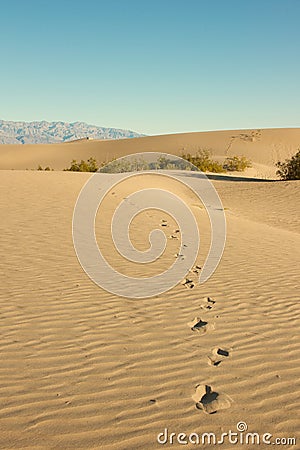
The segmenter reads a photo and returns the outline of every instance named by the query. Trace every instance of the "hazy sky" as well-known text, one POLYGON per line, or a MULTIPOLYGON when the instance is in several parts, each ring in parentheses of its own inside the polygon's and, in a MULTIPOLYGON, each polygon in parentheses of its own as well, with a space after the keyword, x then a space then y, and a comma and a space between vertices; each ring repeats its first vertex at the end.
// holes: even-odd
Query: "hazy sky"
POLYGON ((82 121, 97 125, 130 129, 148 134, 258 127, 300 127, 300 0, 87 0, 83 1, 71 0, 0 0, 1 69, 0 74, 0 119, 15 120, 82 121))

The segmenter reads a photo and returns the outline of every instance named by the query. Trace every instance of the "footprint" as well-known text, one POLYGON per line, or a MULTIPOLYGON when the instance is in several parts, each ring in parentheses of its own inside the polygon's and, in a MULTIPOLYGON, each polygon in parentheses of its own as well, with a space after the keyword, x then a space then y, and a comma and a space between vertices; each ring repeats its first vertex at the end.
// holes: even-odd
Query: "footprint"
POLYGON ((185 278, 182 282, 181 284, 186 287, 186 288, 191 289, 195 287, 195 285, 192 280, 191 280, 187 278, 185 278))
POLYGON ((173 234, 169 236, 170 239, 174 239, 179 240, 179 237, 176 235, 173 234))
POLYGON ((196 265, 189 271, 196 274, 199 274, 201 269, 202 268, 198 265, 196 265))
POLYGON ((195 317, 195 319, 187 324, 191 329, 192 331, 196 331, 202 334, 204 334, 208 332, 209 331, 214 330, 214 324, 204 321, 200 318, 199 317, 195 317))
POLYGON ((185 258, 186 257, 182 254, 177 253, 173 256, 176 258, 180 258, 180 260, 184 260, 185 258))
POLYGON ((217 366, 220 365, 223 360, 224 360, 231 355, 230 354, 229 350, 222 348, 218 347, 214 347, 216 348, 213 348, 210 355, 208 355, 209 363, 209 364, 213 366, 217 366))
POLYGON ((208 297, 204 297, 200 305, 201 308, 204 309, 209 310, 213 309, 214 305, 217 302, 208 297))
POLYGON ((202 385, 200 384, 196 386, 196 391, 192 398, 196 404, 196 408, 201 410, 208 414, 213 414, 220 410, 227 409, 231 406, 232 401, 229 396, 225 394, 221 394, 212 390, 211 386, 207 385, 202 385))

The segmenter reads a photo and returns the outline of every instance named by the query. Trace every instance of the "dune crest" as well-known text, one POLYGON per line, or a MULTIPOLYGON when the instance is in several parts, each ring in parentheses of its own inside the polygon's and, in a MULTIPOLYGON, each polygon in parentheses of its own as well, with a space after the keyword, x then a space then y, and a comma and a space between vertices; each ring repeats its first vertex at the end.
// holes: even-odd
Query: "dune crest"
POLYGON ((252 161, 253 166, 245 172, 245 176, 263 178, 274 178, 276 170, 275 163, 279 160, 284 160, 295 154, 300 145, 300 128, 273 129, 231 130, 187 133, 164 135, 118 140, 88 140, 57 144, 11 145, 0 145, 0 169, 35 169, 40 165, 44 167, 49 166, 56 170, 62 170, 70 166, 71 160, 86 160, 91 156, 96 158, 99 162, 133 153, 156 151, 179 155, 183 152, 195 152, 198 148, 211 149, 213 157, 221 161, 227 156, 245 156, 252 161))

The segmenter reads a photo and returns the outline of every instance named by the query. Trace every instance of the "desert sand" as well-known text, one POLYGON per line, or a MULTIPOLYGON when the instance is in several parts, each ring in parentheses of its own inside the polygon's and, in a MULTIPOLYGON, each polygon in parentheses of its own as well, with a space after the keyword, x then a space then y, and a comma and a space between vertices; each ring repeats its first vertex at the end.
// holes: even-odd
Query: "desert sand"
POLYGON ((183 152, 195 153, 198 149, 206 149, 211 150, 213 157, 221 161, 227 156, 246 156, 254 165, 243 175, 261 178, 276 178, 276 169, 274 165, 278 160, 283 160, 295 154, 300 145, 300 128, 281 129, 270 129, 232 130, 153 136, 131 139, 94 141, 90 140, 80 140, 61 144, 27 145, 0 145, 0 169, 36 169, 40 165, 44 167, 48 166, 56 170, 62 170, 70 166, 72 160, 87 160, 90 156, 94 157, 100 162, 134 153, 155 151, 179 155, 183 152))
MULTIPOLYGON (((72 213, 78 194, 91 175, 84 173, 0 170, 1 246, 0 296, 1 312, 0 423, 1 449, 95 449, 114 450, 157 449, 165 446, 157 443, 157 435, 167 428, 169 433, 215 433, 218 438, 223 432, 236 431, 236 423, 247 422, 249 432, 270 433, 276 438, 298 437, 300 403, 299 364, 300 360, 299 303, 300 231, 299 220, 300 182, 275 182, 217 178, 212 181, 224 205, 227 223, 227 241, 223 257, 214 275, 203 285, 197 285, 197 273, 187 275, 196 286, 192 289, 180 283, 170 291, 152 298, 135 300, 116 296, 101 289, 90 280, 78 263, 72 241, 72 213)), ((165 136, 115 142, 94 142, 41 146, 1 146, 1 168, 12 169, 34 168, 39 164, 61 169, 72 160, 113 153, 117 156, 136 151, 161 150, 171 152, 175 145, 183 145, 183 135, 174 135, 169 141, 165 136)), ((121 258, 113 248, 108 225, 115 206, 140 185, 138 181, 122 185, 108 194, 104 207, 97 216, 96 236, 103 253, 118 270, 139 276, 151 275, 168 267, 178 249, 180 238, 170 238, 177 224, 162 211, 152 210, 139 215, 132 224, 131 237, 137 249, 147 249, 149 231, 163 223, 168 242, 165 254, 150 269, 140 268, 121 258)), ((277 130, 263 130, 259 141, 239 141, 241 152, 266 169, 261 176, 272 175, 272 161, 295 152, 300 134, 300 130, 286 130, 287 141, 277 139, 277 130), (262 149, 268 139, 273 142, 266 155, 262 149), (250 150, 256 145, 255 156, 250 150)), ((197 220, 201 234, 201 246, 197 264, 201 267, 206 256, 210 240, 210 227, 204 208, 185 187, 175 183, 171 188, 189 205, 197 220)), ((222 449, 249 449, 257 446, 234 445, 225 440, 222 449)), ((144 184, 156 186, 158 178, 149 176, 144 184)), ((212 134, 207 133, 205 143, 212 148, 212 134)), ((185 135, 185 142, 196 145, 191 136, 185 135)), ((165 447, 179 449, 182 445, 176 442, 165 447)), ((271 448, 266 443, 256 448, 271 448)), ((186 448, 198 448, 190 443, 186 448)))

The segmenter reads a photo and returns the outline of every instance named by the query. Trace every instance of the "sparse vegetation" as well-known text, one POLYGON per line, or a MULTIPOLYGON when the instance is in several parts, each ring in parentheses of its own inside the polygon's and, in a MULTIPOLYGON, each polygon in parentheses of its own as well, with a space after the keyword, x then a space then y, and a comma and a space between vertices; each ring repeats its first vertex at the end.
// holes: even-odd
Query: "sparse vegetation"
POLYGON ((108 173, 115 173, 130 172, 148 170, 193 170, 192 166, 186 161, 179 159, 171 159, 164 156, 160 156, 156 161, 149 162, 141 157, 137 158, 125 159, 121 159, 110 162, 110 164, 106 163, 102 165, 101 172, 108 173))
POLYGON ((44 171, 42 170, 47 171, 52 171, 55 169, 52 169, 48 166, 43 169, 41 165, 39 165, 37 169, 39 171, 44 171))
POLYGON ((286 159, 284 163, 279 161, 275 164, 278 169, 276 173, 282 180, 300 180, 300 149, 298 149, 297 153, 289 159, 286 159))
POLYGON ((194 170, 186 161, 176 159, 172 160, 161 155, 156 161, 150 162, 141 157, 132 158, 130 159, 119 159, 117 160, 114 158, 110 161, 98 163, 95 158, 91 157, 86 161, 82 160, 79 162, 72 160, 70 167, 63 170, 67 171, 86 172, 96 172, 99 168, 102 173, 119 173, 149 170, 165 169, 166 170, 194 170))
MULTIPOLYGON (((82 160, 78 162, 74 159, 71 163, 70 167, 63 170, 67 171, 84 172, 95 172, 98 170, 104 173, 120 173, 150 170, 196 170, 196 168, 204 172, 222 173, 228 171, 242 171, 251 166, 251 162, 244 157, 235 156, 228 158, 222 163, 211 158, 211 151, 204 149, 198 149, 193 156, 191 153, 181 153, 181 159, 175 158, 173 159, 163 155, 159 156, 156 160, 150 162, 142 157, 133 157, 129 159, 126 157, 118 159, 113 158, 112 160, 98 163, 94 157, 90 157, 87 161, 82 160)), ((38 170, 43 170, 40 165, 38 170)))
POLYGON ((211 172, 220 173, 225 171, 222 164, 217 161, 212 159, 211 156, 211 151, 204 149, 198 149, 195 155, 191 155, 190 153, 182 153, 181 156, 183 158, 191 163, 203 172, 211 172))
POLYGON ((63 170, 67 171, 84 172, 95 172, 99 169, 96 159, 92 157, 91 157, 86 161, 82 160, 78 163, 76 159, 72 160, 71 165, 69 168, 63 170))
POLYGON ((224 162, 223 164, 223 168, 227 171, 236 171, 241 172, 245 170, 246 168, 250 168, 252 165, 250 161, 244 156, 241 157, 237 156, 232 156, 234 157, 227 157, 224 162))
POLYGON ((181 157, 192 163, 194 165, 200 170, 204 172, 212 172, 216 173, 236 171, 241 172, 248 168, 252 166, 251 161, 243 156, 241 157, 237 156, 227 157, 223 163, 216 161, 211 158, 211 151, 203 149, 200 149, 196 151, 195 155, 191 155, 190 153, 182 153, 181 157))
POLYGON ((115 159, 102 163, 101 162, 101 167, 100 171, 104 173, 120 173, 138 171, 149 170, 149 163, 142 158, 131 158, 131 160, 127 159, 120 159, 115 159))

